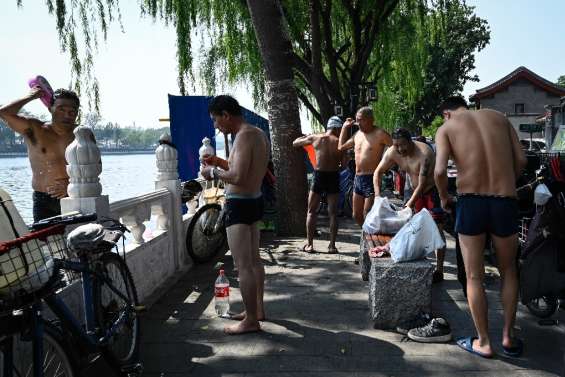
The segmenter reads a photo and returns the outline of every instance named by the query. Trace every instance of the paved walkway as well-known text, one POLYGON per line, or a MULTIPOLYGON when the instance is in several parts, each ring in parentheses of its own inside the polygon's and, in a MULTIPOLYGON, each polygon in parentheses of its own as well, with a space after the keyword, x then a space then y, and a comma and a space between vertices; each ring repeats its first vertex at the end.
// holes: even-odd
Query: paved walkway
MULTIPOLYGON (((213 301, 214 264, 201 265, 189 272, 159 301, 144 315, 141 347, 146 376, 330 376, 429 376, 433 375, 498 376, 553 376, 561 374, 565 344, 565 325, 542 326, 520 305, 517 324, 519 334, 526 342, 525 354, 520 360, 498 356, 493 360, 485 360, 462 351, 454 344, 420 344, 406 340, 402 335, 373 329, 368 320, 368 284, 360 279, 359 268, 354 262, 358 254, 359 240, 357 227, 350 221, 341 220, 338 246, 340 255, 326 255, 327 241, 316 242, 317 254, 310 255, 299 251, 304 239, 275 239, 267 234, 263 235, 261 254, 266 267, 266 287, 265 298, 268 321, 263 323, 261 333, 236 336, 223 335, 223 326, 233 321, 215 317, 213 301)), ((446 281, 433 288, 433 311, 449 320, 455 337, 473 334, 473 325, 457 278, 452 238, 448 243, 448 256, 446 266, 446 281)), ((491 310, 490 314, 495 350, 500 352, 501 305, 498 296, 498 279, 494 270, 489 270, 486 282, 491 310)), ((232 309, 241 309, 241 298, 229 253, 223 259, 231 284, 232 309)), ((565 312, 561 310, 556 317, 565 323, 565 312)), ((327 239, 327 227, 322 227, 323 238, 327 239)))

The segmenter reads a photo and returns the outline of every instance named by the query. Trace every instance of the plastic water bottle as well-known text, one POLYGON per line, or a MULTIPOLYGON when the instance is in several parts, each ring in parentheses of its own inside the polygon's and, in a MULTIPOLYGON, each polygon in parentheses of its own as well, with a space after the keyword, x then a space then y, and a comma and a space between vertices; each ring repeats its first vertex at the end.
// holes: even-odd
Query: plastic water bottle
POLYGON ((223 317, 228 315, 229 309, 229 282, 225 275, 224 269, 219 270, 219 275, 215 282, 215 310, 218 316, 223 317))

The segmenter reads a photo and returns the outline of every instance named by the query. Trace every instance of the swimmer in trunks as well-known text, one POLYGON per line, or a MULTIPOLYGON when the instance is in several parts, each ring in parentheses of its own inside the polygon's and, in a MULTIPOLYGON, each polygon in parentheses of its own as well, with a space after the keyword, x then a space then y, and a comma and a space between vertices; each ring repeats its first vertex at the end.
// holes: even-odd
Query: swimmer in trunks
POLYGON ((22 136, 27 146, 29 159, 32 172, 33 204, 33 212, 34 222, 60 214, 60 199, 67 196, 67 188, 69 180, 66 170, 65 149, 74 139, 73 131, 76 126, 76 120, 80 104, 79 98, 74 92, 63 89, 56 90, 53 96, 53 100, 49 110, 51 114, 51 122, 46 122, 33 118, 28 118, 18 114, 24 105, 40 97, 44 94, 40 87, 34 87, 27 96, 15 101, 0 108, 0 116, 10 128, 22 136))
POLYGON ((345 122, 340 134, 338 149, 343 152, 354 147, 356 168, 356 174, 354 180, 353 207, 353 217, 360 227, 363 223, 366 215, 373 205, 375 192, 373 182, 373 174, 382 157, 385 147, 391 145, 392 141, 390 136, 386 131, 375 126, 373 112, 370 107, 363 107, 357 111, 355 121, 349 117, 345 122), (360 127, 358 132, 349 138, 351 127, 356 124, 360 127))
POLYGON ((224 331, 228 334, 239 334, 260 331, 259 321, 265 319, 263 299, 265 272, 259 253, 260 232, 257 225, 263 214, 263 201, 261 195, 261 185, 267 169, 270 147, 266 136, 260 129, 244 122, 240 105, 233 97, 223 95, 212 98, 209 104, 209 112, 215 127, 224 133, 233 135, 235 139, 227 165, 221 164, 222 170, 213 164, 216 160, 213 156, 204 158, 205 166, 201 174, 207 179, 219 178, 227 184, 225 209, 228 244, 236 262, 239 276, 240 288, 245 312, 231 317, 242 321, 235 325, 225 327, 224 331))
POLYGON ((526 163, 525 156, 514 128, 505 116, 497 111, 485 109, 470 112, 463 97, 450 97, 440 106, 445 122, 439 129, 435 137, 437 151, 435 171, 435 179, 443 209, 447 208, 449 199, 447 192, 447 161, 451 155, 458 167, 457 188, 458 193, 456 227, 467 275, 467 291, 469 305, 478 336, 471 336, 460 339, 457 343, 462 349, 489 359, 493 354, 488 328, 487 302, 483 284, 484 278, 484 261, 483 252, 487 234, 491 236, 494 243, 502 284, 501 292, 504 315, 504 324, 502 332, 502 348, 508 356, 519 356, 522 351, 522 341, 516 338, 513 331, 516 314, 518 287, 516 256, 518 244, 518 207, 515 182, 526 163))
MULTIPOLYGON (((375 196, 381 196, 381 180, 384 173, 395 165, 402 171, 406 172, 413 186, 413 193, 406 203, 406 207, 412 208, 416 213, 425 208, 429 211, 436 223, 444 241, 443 225, 445 213, 442 208, 438 193, 435 186, 434 177, 435 155, 431 147, 425 143, 417 141, 413 141, 409 131, 402 128, 397 128, 392 135, 393 147, 386 150, 374 174, 375 196)), ((443 281, 443 269, 445 253, 445 248, 436 250, 436 269, 433 275, 433 282, 437 283, 443 281)))
POLYGON ((322 194, 326 193, 330 228, 330 240, 328 248, 328 253, 337 253, 338 251, 335 244, 338 226, 337 219, 337 205, 339 197, 339 170, 342 153, 338 151, 338 139, 342 124, 341 120, 337 116, 333 116, 328 120, 325 133, 321 134, 314 134, 297 138, 292 144, 296 148, 312 145, 315 151, 317 164, 308 200, 308 208, 306 228, 307 228, 307 243, 302 249, 307 252, 314 252, 313 243, 314 234, 316 229, 317 213, 322 194))

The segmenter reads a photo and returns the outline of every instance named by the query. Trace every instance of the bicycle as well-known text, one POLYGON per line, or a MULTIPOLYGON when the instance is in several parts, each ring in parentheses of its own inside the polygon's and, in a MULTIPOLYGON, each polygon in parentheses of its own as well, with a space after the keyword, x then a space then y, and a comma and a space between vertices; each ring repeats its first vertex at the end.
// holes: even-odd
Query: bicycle
POLYGON ((186 240, 187 251, 192 259, 198 263, 205 263, 211 260, 223 251, 227 249, 227 235, 223 220, 223 206, 225 202, 223 183, 218 181, 206 181, 204 190, 199 182, 194 179, 183 184, 183 190, 187 193, 183 195, 183 201, 195 200, 200 205, 190 221, 187 229, 186 240))
POLYGON ((64 238, 65 226, 95 220, 97 215, 58 216, 33 225, 31 233, 7 242, 0 243, 0 263, 2 270, 0 277, 0 292, 2 296, 0 303, 0 349, 3 355, 2 375, 6 377, 19 376, 47 377, 54 376, 75 377, 87 366, 101 355, 115 371, 124 376, 134 376, 141 372, 142 366, 137 361, 140 331, 138 313, 142 308, 138 303, 134 282, 123 258, 111 251, 127 229, 116 220, 108 220, 106 226, 91 224, 89 228, 82 226, 70 233, 68 246, 64 238), (60 289, 70 284, 72 277, 63 278, 63 273, 79 273, 82 279, 82 288, 85 325, 73 315, 59 295, 60 289), (54 315, 55 320, 47 320, 42 316, 44 302, 54 315))

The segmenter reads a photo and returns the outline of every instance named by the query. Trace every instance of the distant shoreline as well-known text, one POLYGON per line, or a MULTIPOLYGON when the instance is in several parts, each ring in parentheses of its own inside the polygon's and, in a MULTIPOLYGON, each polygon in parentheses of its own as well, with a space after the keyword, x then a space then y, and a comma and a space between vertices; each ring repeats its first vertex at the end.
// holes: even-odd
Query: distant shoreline
MULTIPOLYGON (((125 151, 113 150, 101 150, 101 155, 110 155, 143 154, 154 154, 156 149, 143 149, 141 150, 129 150, 125 151)), ((0 158, 28 157, 27 152, 0 152, 0 158)))

